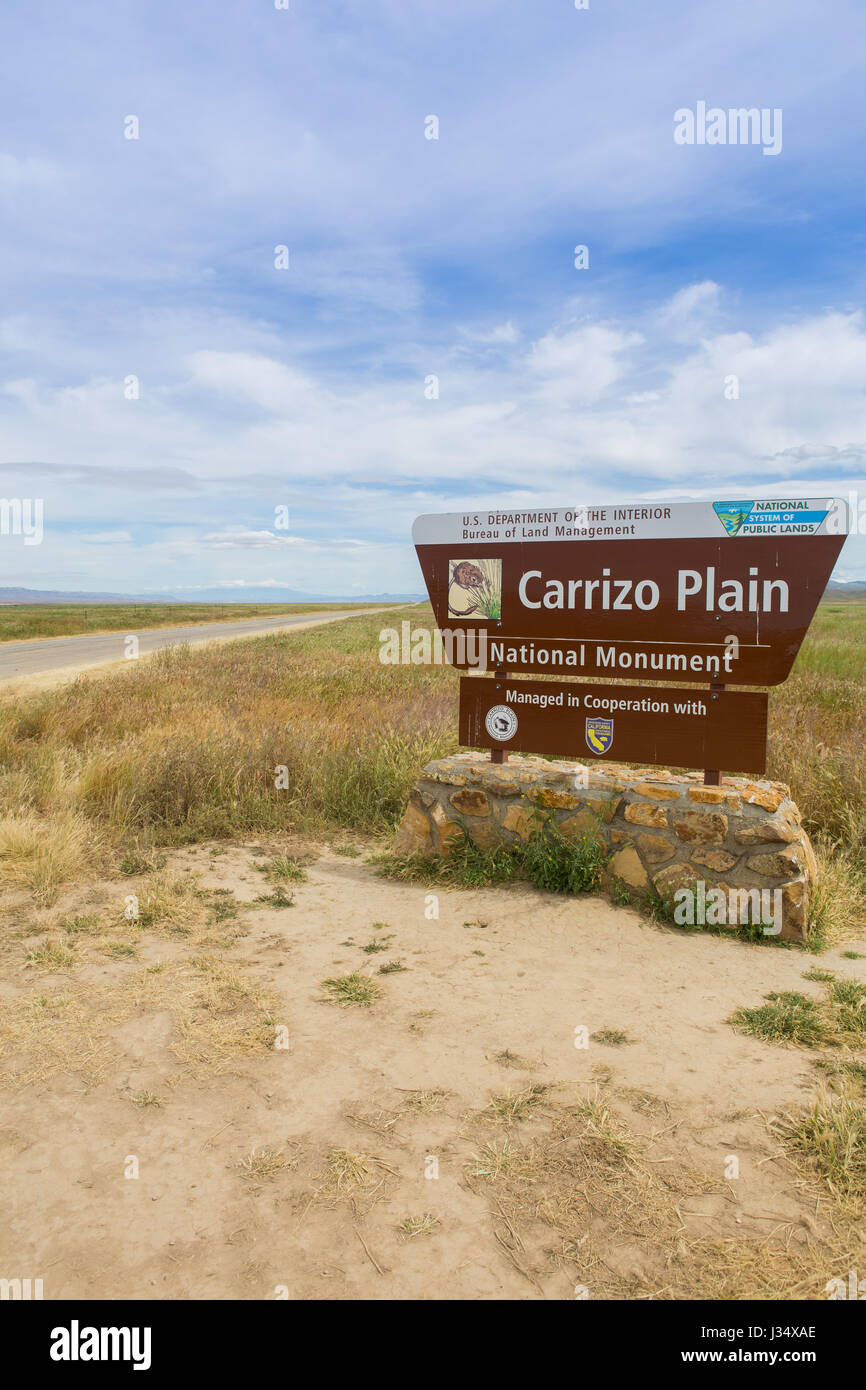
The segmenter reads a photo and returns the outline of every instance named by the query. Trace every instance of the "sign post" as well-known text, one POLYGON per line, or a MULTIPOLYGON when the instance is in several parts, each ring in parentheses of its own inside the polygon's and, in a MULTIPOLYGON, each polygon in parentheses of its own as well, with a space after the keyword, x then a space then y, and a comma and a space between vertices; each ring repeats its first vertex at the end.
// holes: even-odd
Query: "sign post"
MULTIPOLYGON (((712 769, 704 769, 704 785, 709 786, 719 786, 721 783, 721 770, 717 768, 712 769)), ((726 686, 722 683, 716 683, 710 685, 710 691, 715 692, 724 691, 726 686)), ((764 770, 762 765, 761 771, 764 770)))
MULTIPOLYGON (((506 749, 493 747, 491 751, 490 759, 493 764, 504 764, 507 760, 508 754, 506 749)), ((495 672, 497 680, 507 681, 509 673, 504 669, 500 669, 495 672)))

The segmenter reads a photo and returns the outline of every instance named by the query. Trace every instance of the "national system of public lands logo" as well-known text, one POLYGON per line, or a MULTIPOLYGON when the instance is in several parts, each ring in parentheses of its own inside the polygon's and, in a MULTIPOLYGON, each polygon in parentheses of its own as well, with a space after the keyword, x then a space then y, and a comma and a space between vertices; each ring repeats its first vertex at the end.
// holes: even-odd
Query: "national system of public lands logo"
POLYGON ((761 501, 750 500, 714 502, 713 507, 728 536, 751 534, 780 534, 797 533, 810 534, 816 532, 828 515, 828 509, 814 509, 806 500, 788 501, 761 501))

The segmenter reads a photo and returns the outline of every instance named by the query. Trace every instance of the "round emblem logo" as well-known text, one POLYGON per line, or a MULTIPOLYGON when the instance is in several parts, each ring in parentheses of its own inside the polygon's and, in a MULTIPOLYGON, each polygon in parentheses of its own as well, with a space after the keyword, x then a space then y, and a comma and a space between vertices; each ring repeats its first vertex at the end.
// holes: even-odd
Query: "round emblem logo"
POLYGON ((514 711, 506 705, 498 704, 490 709, 485 718, 485 728, 490 736, 500 741, 506 741, 512 738, 518 729, 518 720, 514 711))

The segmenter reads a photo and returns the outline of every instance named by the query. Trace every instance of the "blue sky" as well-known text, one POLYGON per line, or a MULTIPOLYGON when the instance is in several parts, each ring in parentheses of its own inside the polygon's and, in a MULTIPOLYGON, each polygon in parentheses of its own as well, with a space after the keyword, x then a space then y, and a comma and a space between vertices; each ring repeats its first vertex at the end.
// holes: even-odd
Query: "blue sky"
MULTIPOLYGON (((345 594, 420 589, 409 526, 423 511, 707 496, 866 494, 866 357, 862 78, 866 32, 859 3, 763 0, 724 4, 642 0, 534 0, 291 0, 288 12, 268 0, 80 0, 73 6, 5 0, 0 65, 0 444, 4 497, 44 497, 45 539, 39 547, 0 535, 0 585, 127 592, 273 587, 345 594), (782 151, 773 157, 756 145, 676 145, 673 113, 697 105, 781 109, 782 151), (575 245, 589 246, 589 269, 574 268, 575 245), (275 246, 289 247, 289 269, 275 269, 275 246), (126 117, 139 119, 139 139, 123 138, 126 117), (439 118, 439 140, 424 138, 429 115, 439 118), (125 398, 128 377, 138 377, 139 398, 125 398), (277 507, 288 507, 289 529, 276 526, 277 507)), ((836 576, 866 579, 866 538, 849 537, 836 576)))

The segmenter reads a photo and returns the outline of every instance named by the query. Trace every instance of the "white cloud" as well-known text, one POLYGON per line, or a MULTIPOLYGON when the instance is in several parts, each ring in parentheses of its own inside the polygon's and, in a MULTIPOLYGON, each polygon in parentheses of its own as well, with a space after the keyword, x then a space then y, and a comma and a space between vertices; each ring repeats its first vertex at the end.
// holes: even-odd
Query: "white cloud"
POLYGON ((510 319, 505 322, 497 325, 487 330, 473 329, 462 327, 458 330, 463 337, 473 344, 494 346, 503 345, 514 345, 518 340, 521 334, 510 319))
POLYGON ((721 292, 720 285, 708 280, 683 287, 662 305, 656 318, 659 328, 677 340, 695 340, 708 331, 719 310, 721 292))
POLYGON ((79 539, 86 544, 106 545, 132 543, 133 538, 130 532, 126 530, 106 530, 92 533, 83 533, 79 535, 79 539))
MULTIPOLYGON (((802 490, 810 477, 820 490, 844 491, 866 475, 866 326, 858 313, 827 312, 753 332, 716 332, 695 343, 675 341, 658 329, 651 313, 639 326, 605 317, 553 327, 526 349, 518 340, 490 357, 445 361, 439 400, 424 399, 423 376, 367 380, 330 374, 262 352, 232 352, 194 346, 174 358, 166 380, 150 379, 140 402, 125 402, 117 383, 94 380, 55 389, 30 381, 9 383, 0 401, 4 416, 5 473, 18 490, 45 497, 46 541, 29 556, 0 551, 0 567, 52 565, 52 587, 67 587, 71 561, 87 570, 87 587, 103 587, 112 578, 57 528, 57 520, 80 525, 94 544, 125 545, 132 521, 138 523, 129 587, 148 588, 195 574, 206 586, 221 582, 221 552, 235 552, 251 585, 271 578, 304 589, 307 555, 327 553, 329 580, 318 591, 405 589, 417 585, 409 535, 412 517, 420 511, 499 503, 611 501, 640 496, 802 490), (273 527, 276 506, 289 507, 291 534, 273 527), (725 382, 736 376, 740 398, 726 399, 725 382), (387 551, 389 582, 378 572, 387 551)), ((706 289, 678 300, 686 311, 702 304, 726 305, 706 289)), ((866 566, 859 537, 846 546, 845 564, 866 566)))
POLYGON ((49 161, 35 157, 20 157, 4 152, 0 152, 0 193, 15 193, 22 190, 50 188, 58 183, 64 176, 63 172, 49 161))
POLYGON ((603 324, 582 324, 569 330, 550 332, 534 344, 525 363, 537 379, 539 392, 546 398, 558 398, 563 405, 586 404, 596 401, 615 383, 625 377, 629 364, 626 354, 642 342, 641 334, 625 332, 603 324))
POLYGON ((192 354, 190 363, 192 380, 215 391, 231 393, 248 399, 270 411, 287 415, 310 400, 316 390, 314 384, 307 375, 265 356, 246 353, 203 350, 192 354))

